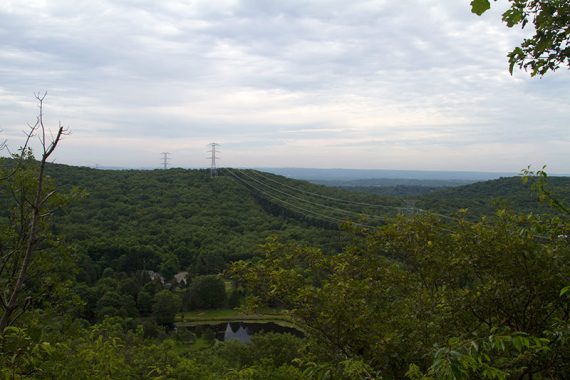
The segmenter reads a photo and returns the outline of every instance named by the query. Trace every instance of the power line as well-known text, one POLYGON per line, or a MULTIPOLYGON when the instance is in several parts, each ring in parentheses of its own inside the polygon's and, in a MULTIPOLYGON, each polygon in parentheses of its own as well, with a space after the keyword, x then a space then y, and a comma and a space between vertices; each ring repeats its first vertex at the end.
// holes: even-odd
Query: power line
MULTIPOLYGON (((377 204, 372 204, 349 201, 337 198, 327 196, 297 188, 280 182, 263 175, 259 171, 253 170, 248 170, 257 175, 282 186, 300 192, 308 194, 325 199, 352 204, 373 207, 377 207, 401 210, 411 210, 439 217, 451 221, 459 223, 475 224, 475 223, 422 209, 413 207, 409 208, 400 208, 396 206, 392 206, 377 204)), ((314 211, 306 209, 288 202, 257 188, 233 173, 228 169, 231 175, 247 186, 252 188, 276 200, 295 208, 318 216, 322 218, 339 222, 343 222, 346 220, 330 216, 324 215, 314 211)), ((246 174, 244 170, 236 169, 242 174, 266 187, 290 197, 321 207, 332 209, 342 213, 358 215, 354 212, 340 209, 305 200, 294 195, 284 192, 257 180, 246 174)), ((438 229, 453 234, 457 232, 441 226, 433 225, 438 229)), ((534 239, 548 240, 548 236, 533 234, 534 239)), ((374 226, 361 223, 352 222, 356 225, 371 228, 377 228, 374 226)), ((374 215, 361 214, 365 216, 372 216, 374 215)))
POLYGON ((456 221, 459 219, 451 217, 446 215, 440 214, 423 209, 414 207, 402 207, 386 205, 378 204, 365 203, 346 200, 333 197, 327 196, 291 186, 280 182, 267 176, 256 170, 252 171, 257 175, 280 185, 291 189, 300 192, 312 195, 321 198, 343 203, 376 208, 393 209, 399 212, 403 210, 424 213, 429 213, 433 215, 438 216, 445 219, 456 221))
MULTIPOLYGON (((231 171, 231 169, 227 168, 226 169, 232 176, 245 185, 253 188, 268 196, 268 197, 283 203, 295 209, 303 211, 310 214, 318 216, 318 217, 330 222, 331 221, 338 223, 344 223, 346 220, 322 214, 293 204, 271 195, 266 192, 261 191, 250 184, 231 171)), ((363 227, 372 228, 376 228, 376 226, 366 224, 352 221, 353 224, 363 227)), ((305 216, 313 217, 315 216, 308 215, 301 213, 305 216)))
MULTIPOLYGON (((275 192, 282 194, 288 197, 296 199, 302 202, 307 203, 314 206, 325 208, 354 217, 367 216, 380 219, 380 220, 385 221, 381 216, 365 214, 366 213, 358 213, 322 204, 314 202, 280 190, 272 186, 265 184, 257 179, 250 176, 244 171, 238 169, 238 172, 263 186, 272 190, 275 192)), ((257 190, 261 191, 260 189, 256 188, 257 190)), ((254 188, 254 186, 250 186, 254 188)))
MULTIPOLYGON (((344 222, 347 220, 325 215, 299 206, 286 201, 259 188, 254 186, 249 182, 240 177, 235 175, 228 167, 227 169, 229 173, 248 187, 252 188, 268 197, 288 205, 291 207, 307 212, 311 213, 320 217, 337 222, 344 222)), ((336 211, 350 215, 354 218, 354 215, 358 216, 367 216, 377 218, 382 221, 387 221, 386 217, 376 216, 378 215, 360 214, 360 215, 354 212, 336 208, 334 207, 324 205, 303 199, 291 194, 282 191, 256 180, 250 176, 247 175, 244 170, 236 169, 242 174, 266 187, 270 188, 274 191, 278 192, 290 197, 300 200, 300 201, 321 207, 332 209, 336 211)), ((356 225, 371 228, 376 228, 377 226, 356 222, 352 222, 356 225)), ((455 231, 439 226, 435 227, 449 233, 454 233, 455 231)), ((395 209, 399 209, 398 207, 392 206, 385 206, 395 209)), ((455 221, 457 220, 449 217, 448 218, 455 221)), ((432 214, 430 212, 424 211, 425 213, 432 214)), ((319 195, 319 194, 308 192, 312 194, 319 195)), ((337 198, 327 197, 328 198, 336 199, 337 198)))
POLYGON ((374 204, 358 202, 343 199, 327 196, 309 191, 292 186, 278 181, 265 175, 258 171, 254 171, 256 175, 275 183, 293 190, 307 194, 317 197, 334 201, 343 203, 369 207, 379 208, 394 209, 400 210, 403 208, 401 207, 384 205, 380 204, 374 204))

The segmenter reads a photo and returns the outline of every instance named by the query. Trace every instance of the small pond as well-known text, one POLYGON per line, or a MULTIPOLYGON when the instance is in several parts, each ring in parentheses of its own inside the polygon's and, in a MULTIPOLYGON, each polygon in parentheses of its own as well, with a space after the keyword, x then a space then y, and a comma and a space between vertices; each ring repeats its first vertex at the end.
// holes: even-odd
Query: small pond
POLYGON ((289 333, 298 337, 304 337, 304 334, 300 331, 294 328, 281 326, 275 323, 269 322, 259 323, 245 322, 241 322, 227 322, 215 324, 201 325, 192 327, 188 327, 192 331, 198 335, 201 335, 204 331, 208 329, 214 333, 216 339, 220 341, 237 340, 241 342, 251 342, 251 336, 261 332, 289 333))

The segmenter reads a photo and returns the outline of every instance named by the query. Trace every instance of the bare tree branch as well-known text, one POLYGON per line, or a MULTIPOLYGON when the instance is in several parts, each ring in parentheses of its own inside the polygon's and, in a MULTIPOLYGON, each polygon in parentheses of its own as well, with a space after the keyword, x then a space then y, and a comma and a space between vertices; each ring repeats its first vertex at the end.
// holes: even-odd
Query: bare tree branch
MULTIPOLYGON (((7 147, 7 139, 4 139, 4 140, 0 142, 0 151, 1 151, 7 147)), ((0 130, 1 133, 4 130, 0 130)))
MULTIPOLYGON (((20 149, 20 153, 16 159, 16 166, 11 170, 9 174, 3 177, 0 177, 0 181, 6 180, 12 177, 18 170, 20 168, 29 148, 29 143, 35 134, 35 133, 39 126, 39 118, 34 125, 27 123, 29 130, 28 132, 23 131, 26 137, 24 144, 20 149)), ((10 155, 14 156, 7 145, 4 145, 10 155)))
MULTIPOLYGON (((23 244, 15 253, 11 259, 13 260, 11 265, 12 275, 7 284, 2 301, 3 312, 0 318, 0 333, 24 313, 31 302, 29 296, 22 302, 22 290, 29 270, 32 264, 37 244, 41 233, 40 224, 45 215, 43 211, 47 201, 54 195, 54 191, 45 194, 45 169, 49 158, 55 150, 61 140, 62 136, 69 133, 60 123, 55 137, 48 142, 46 138, 46 129, 43 118, 43 104, 48 92, 34 94, 39 106, 39 112, 35 125, 28 125, 29 129, 24 146, 20 150, 20 154, 15 167, 5 179, 12 177, 20 169, 22 164, 30 155, 28 146, 31 138, 39 131, 39 138, 42 152, 38 170, 35 175, 34 196, 31 200, 26 197, 24 187, 20 191, 20 195, 23 199, 19 202, 21 226, 24 227, 24 220, 29 220, 26 228, 21 230, 19 239, 23 244)), ((2 264, 2 271, 6 267, 7 261, 2 264)))
MULTIPOLYGON (((54 190, 52 191, 51 191, 43 197, 43 198, 40 203, 40 208, 43 207, 43 206, 52 196, 56 194, 56 191, 54 190)), ((42 216, 45 215, 49 215, 50 213, 49 211, 48 213, 42 214, 42 216)))

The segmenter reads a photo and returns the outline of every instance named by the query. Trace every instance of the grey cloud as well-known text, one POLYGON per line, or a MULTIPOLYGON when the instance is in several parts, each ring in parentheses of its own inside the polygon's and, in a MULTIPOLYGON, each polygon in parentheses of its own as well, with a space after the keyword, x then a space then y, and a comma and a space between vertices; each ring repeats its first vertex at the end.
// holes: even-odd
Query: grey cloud
MULTIPOLYGON (((273 144, 291 143, 323 139, 348 140, 346 147, 368 137, 370 144, 391 143, 414 145, 473 145, 481 143, 535 143, 568 140, 570 77, 565 71, 536 81, 517 74, 511 79, 506 72, 505 52, 520 40, 521 34, 500 25, 498 8, 481 19, 471 14, 467 3, 452 1, 397 2, 393 1, 273 1, 249 0, 214 3, 209 1, 49 1, 43 7, 0 5, 0 94, 30 98, 34 90, 49 89, 60 115, 78 124, 78 133, 121 136, 140 136, 172 138, 227 138, 231 150, 246 141, 273 144), (284 95, 263 97, 264 92, 281 91, 284 95)), ((13 126, 25 110, 14 106, 9 99, 0 118, 0 125, 13 126)))

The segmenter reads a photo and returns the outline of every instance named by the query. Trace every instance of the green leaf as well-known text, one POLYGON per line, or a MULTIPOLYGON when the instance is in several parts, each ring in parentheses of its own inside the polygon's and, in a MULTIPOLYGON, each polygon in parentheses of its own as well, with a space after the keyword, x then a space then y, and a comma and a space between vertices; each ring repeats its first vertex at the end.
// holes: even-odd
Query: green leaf
POLYGON ((481 15, 490 8, 490 4, 489 0, 472 0, 470 4, 471 4, 471 9, 472 13, 474 13, 480 16, 481 15))
POLYGON ((516 47, 515 49, 508 54, 509 62, 509 71, 512 76, 514 66, 518 63, 520 67, 520 62, 524 61, 525 54, 523 50, 519 47, 516 47))
POLYGON ((518 8, 513 7, 503 13, 502 20, 506 23, 508 27, 512 27, 517 24, 521 23, 524 19, 524 9, 518 8))
POLYGON ((521 337, 514 337, 513 340, 513 345, 518 352, 521 352, 523 348, 523 343, 521 339, 521 337))

